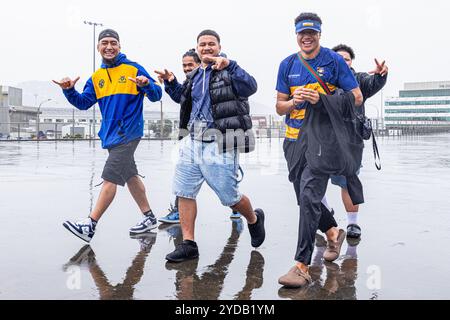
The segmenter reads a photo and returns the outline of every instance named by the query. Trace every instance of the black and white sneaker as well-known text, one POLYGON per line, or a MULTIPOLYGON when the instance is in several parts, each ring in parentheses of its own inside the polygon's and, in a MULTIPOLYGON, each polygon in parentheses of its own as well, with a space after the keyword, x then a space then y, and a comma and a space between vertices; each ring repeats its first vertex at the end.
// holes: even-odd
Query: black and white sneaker
POLYGON ((347 227, 347 236, 348 238, 359 239, 361 236, 361 227, 357 224, 349 224, 347 227))
POLYGON ((95 262, 95 258, 96 256, 89 244, 85 244, 66 264, 63 265, 63 269, 66 273, 67 272, 71 266, 75 266, 84 267, 88 268, 91 264, 95 262))
POLYGON ((152 230, 157 227, 157 218, 152 215, 146 215, 141 222, 140 222, 135 226, 131 228, 130 229, 130 235, 142 234, 143 233, 149 232, 152 230))
POLYGON ((157 233, 153 232, 146 232, 148 233, 130 235, 130 238, 138 240, 139 243, 141 248, 141 251, 144 251, 149 252, 153 245, 154 245, 156 241, 157 233))
POLYGON ((63 224, 64 227, 76 236, 85 241, 89 243, 92 239, 95 233, 95 225, 91 219, 87 218, 76 222, 66 221, 63 224))

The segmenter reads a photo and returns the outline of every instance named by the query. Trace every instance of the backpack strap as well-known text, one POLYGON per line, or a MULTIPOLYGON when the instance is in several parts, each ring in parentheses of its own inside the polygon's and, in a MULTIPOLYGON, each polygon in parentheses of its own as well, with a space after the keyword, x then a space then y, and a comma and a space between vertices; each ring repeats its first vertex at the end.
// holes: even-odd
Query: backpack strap
POLYGON ((381 162, 377 145, 376 141, 375 136, 372 131, 373 152, 374 152, 375 165, 377 169, 377 170, 381 170, 381 162))
POLYGON ((331 95, 332 94, 330 90, 323 80, 322 79, 316 72, 308 62, 304 59, 300 53, 297 53, 297 55, 299 59, 302 64, 307 70, 317 81, 327 95, 331 95))

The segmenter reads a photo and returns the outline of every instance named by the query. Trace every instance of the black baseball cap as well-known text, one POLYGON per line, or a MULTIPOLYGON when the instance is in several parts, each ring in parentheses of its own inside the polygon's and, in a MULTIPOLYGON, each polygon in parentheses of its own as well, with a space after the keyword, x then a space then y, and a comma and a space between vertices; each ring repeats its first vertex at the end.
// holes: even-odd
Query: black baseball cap
POLYGON ((106 29, 99 33, 98 41, 99 43, 102 39, 107 37, 111 37, 115 39, 119 42, 120 42, 120 39, 118 33, 114 30, 110 29, 106 29))

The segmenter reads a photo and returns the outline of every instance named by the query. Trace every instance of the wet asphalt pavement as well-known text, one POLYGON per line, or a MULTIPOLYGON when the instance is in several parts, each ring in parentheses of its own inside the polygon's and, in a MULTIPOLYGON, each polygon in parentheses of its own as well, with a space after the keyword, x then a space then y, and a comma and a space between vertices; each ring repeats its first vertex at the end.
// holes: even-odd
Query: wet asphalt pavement
MULTIPOLYGON (((292 290, 280 288, 276 280, 293 266, 297 236, 298 210, 293 189, 287 179, 287 172, 282 151, 282 140, 259 140, 257 151, 240 159, 246 175, 239 189, 251 199, 254 206, 263 208, 266 213, 266 240, 260 249, 252 250, 246 221, 229 219, 231 209, 223 207, 211 189, 205 183, 198 198, 196 237, 200 253, 199 260, 174 265, 166 263, 165 257, 181 239, 179 225, 161 225, 154 232, 137 239, 130 238, 128 229, 140 220, 140 212, 126 188, 119 189, 115 200, 97 227, 97 232, 89 247, 62 227, 62 221, 87 216, 98 197, 100 177, 107 154, 98 143, 73 142, 0 142, 0 222, 3 228, 0 234, 0 299, 263 299, 450 299, 450 251, 446 246, 450 240, 450 135, 420 137, 379 139, 382 171, 375 170, 370 144, 366 144, 364 164, 360 177, 364 184, 366 203, 361 206, 359 221, 363 234, 360 242, 344 243, 340 258, 333 263, 324 263, 321 257, 323 239, 318 235, 311 270, 313 283, 308 289, 292 290)), ((142 141, 136 153, 138 168, 143 176, 151 206, 157 216, 166 215, 170 203, 174 201, 171 191, 176 146, 176 142, 142 141)), ((329 185, 327 195, 341 227, 346 228, 346 216, 337 187, 329 185)))

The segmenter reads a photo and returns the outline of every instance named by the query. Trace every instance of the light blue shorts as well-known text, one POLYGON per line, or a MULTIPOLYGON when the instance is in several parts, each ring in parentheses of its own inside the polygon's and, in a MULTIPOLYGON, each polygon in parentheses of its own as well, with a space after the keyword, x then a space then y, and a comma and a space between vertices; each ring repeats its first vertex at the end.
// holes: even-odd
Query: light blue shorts
POLYGON ((180 141, 179 152, 173 184, 173 191, 175 195, 182 198, 196 199, 204 180, 210 186, 217 195, 224 206, 230 207, 235 205, 243 199, 238 189, 239 161, 239 154, 236 150, 224 153, 219 153, 218 144, 215 142, 208 143, 194 140, 189 136, 180 141))
MULTIPOLYGON (((343 189, 347 189, 347 180, 345 176, 341 176, 331 175, 330 177, 332 185, 336 185, 342 188, 343 189)), ((359 175, 360 173, 360 168, 356 173, 356 175, 359 175)))

